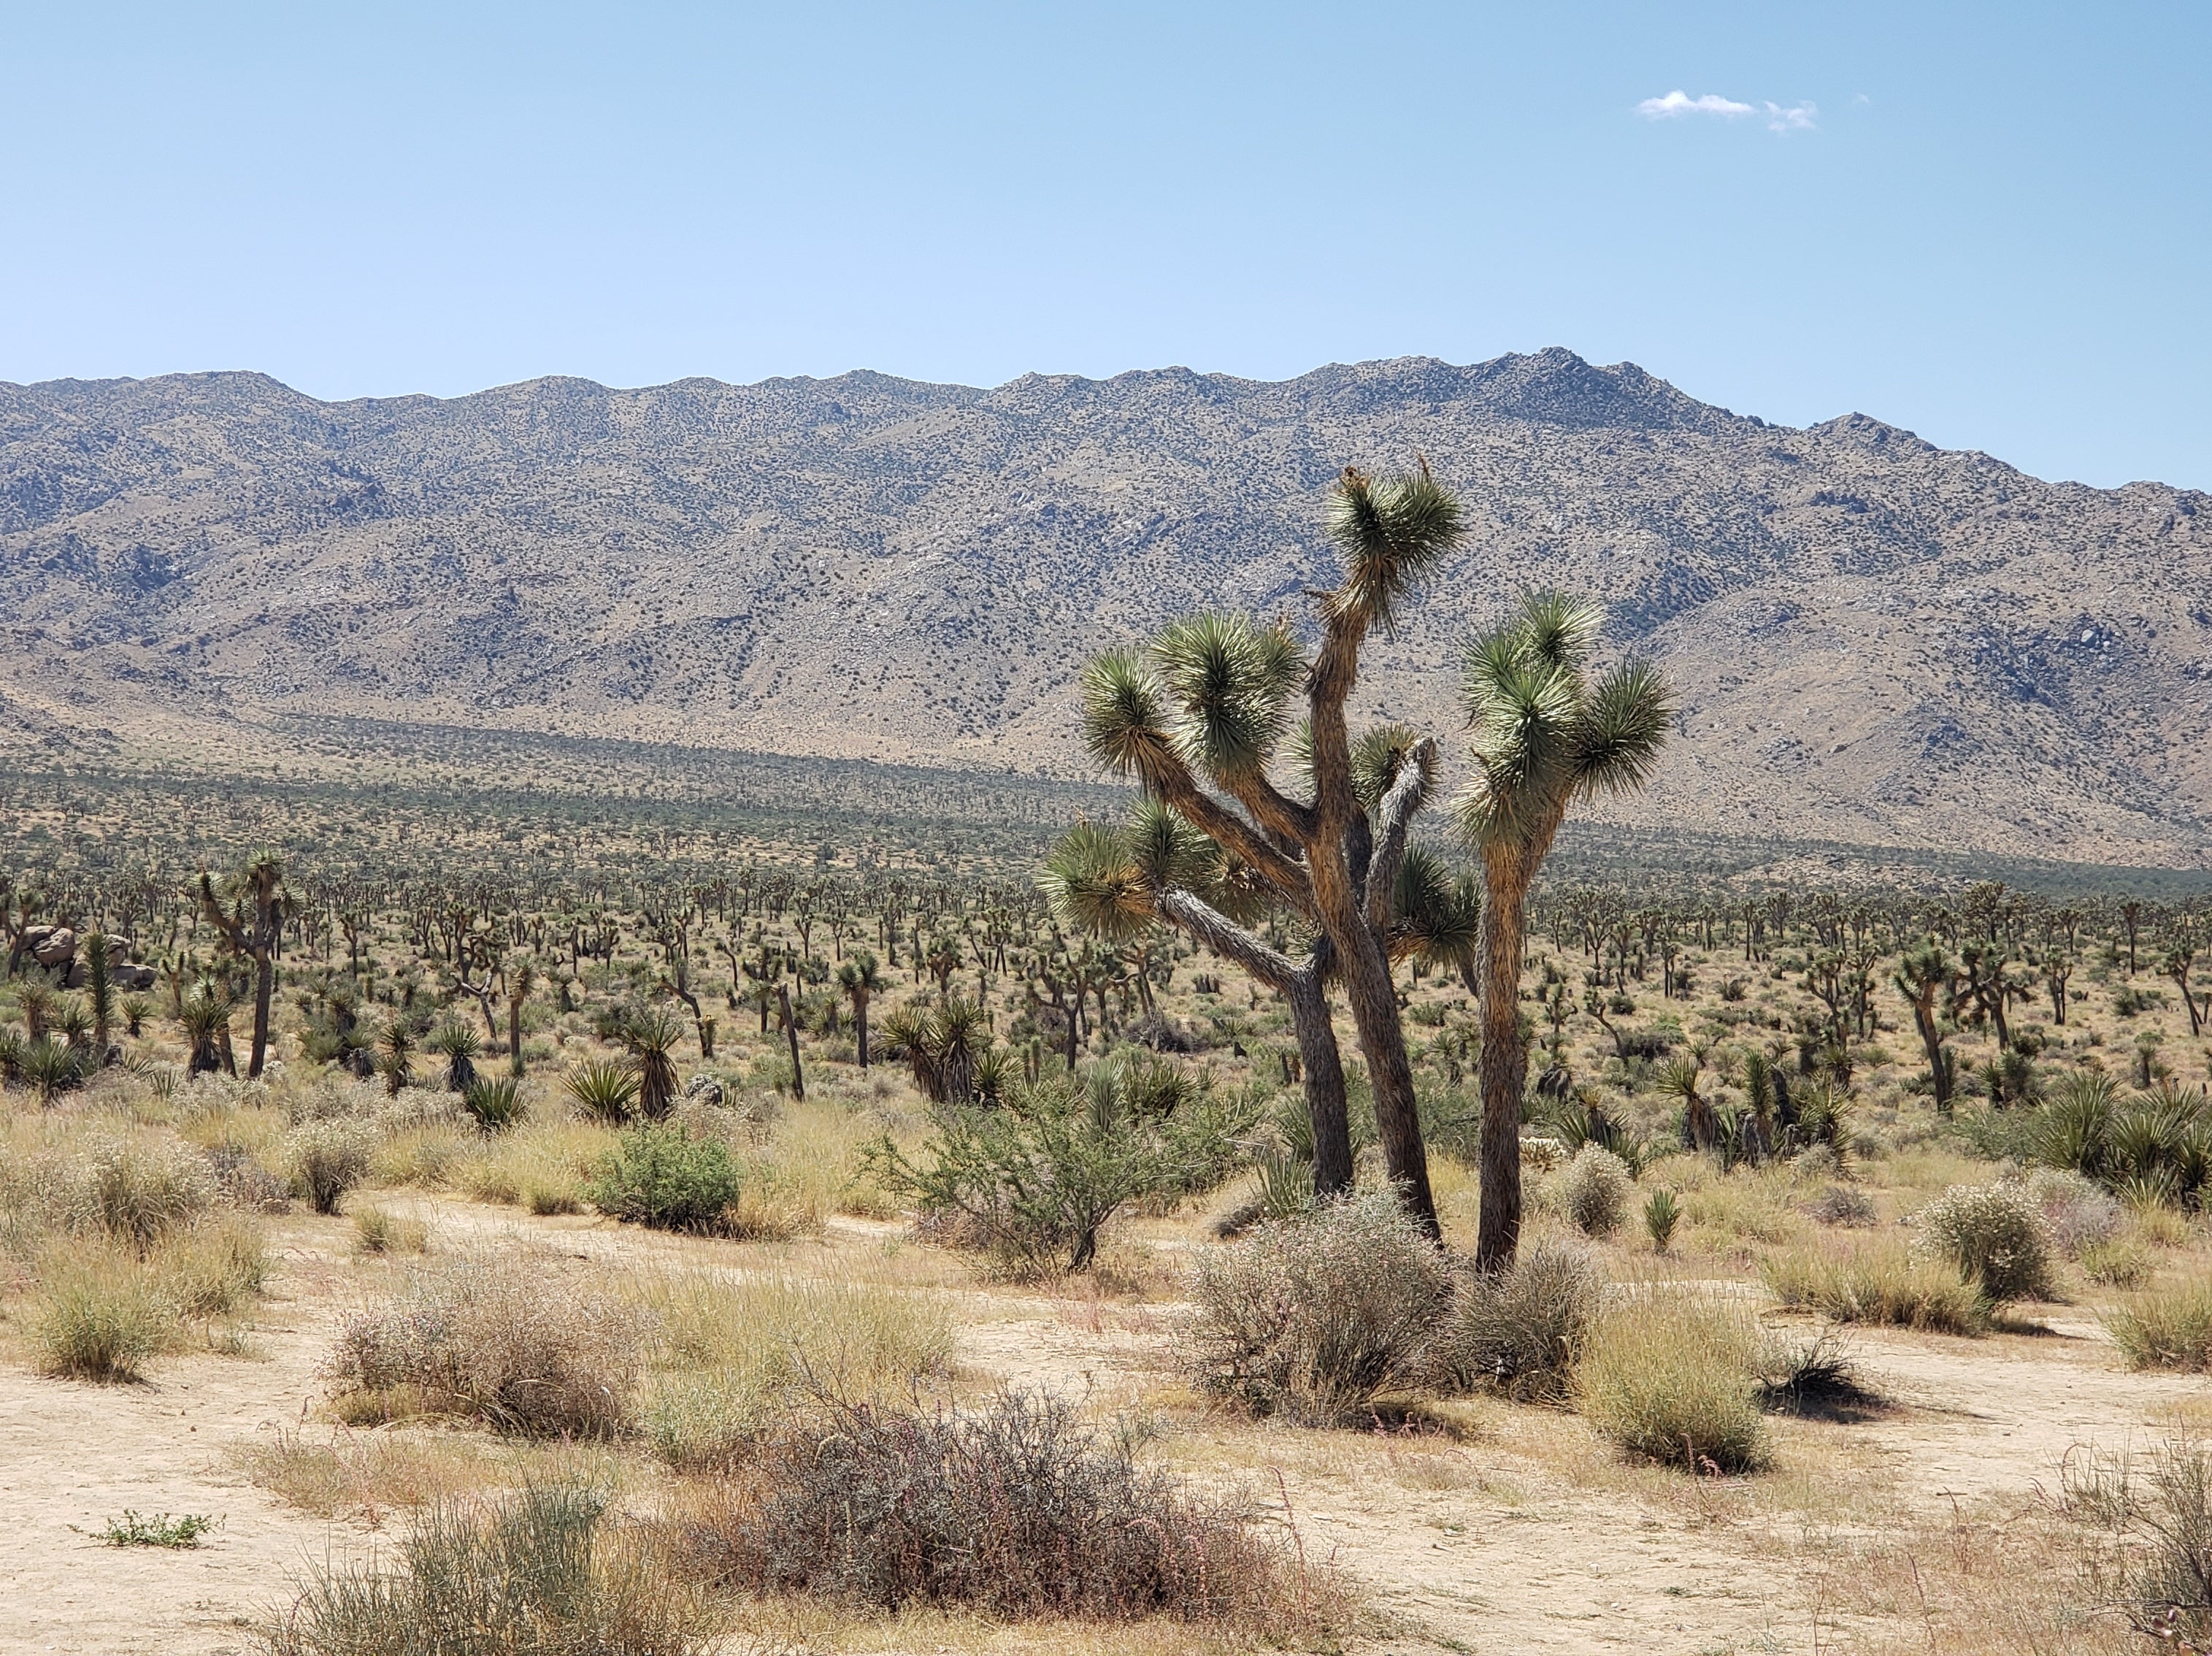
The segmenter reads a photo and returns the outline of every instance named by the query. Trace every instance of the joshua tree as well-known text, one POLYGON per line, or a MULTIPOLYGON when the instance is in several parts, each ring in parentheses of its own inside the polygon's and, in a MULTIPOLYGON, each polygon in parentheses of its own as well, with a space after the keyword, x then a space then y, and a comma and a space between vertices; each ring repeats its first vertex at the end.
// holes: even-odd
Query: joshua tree
POLYGON ((1650 776, 1674 715, 1674 696, 1653 667, 1630 659, 1594 680, 1588 667, 1602 617, 1595 606, 1572 597, 1543 593, 1527 596, 1507 622, 1471 642, 1465 661, 1463 697, 1471 731, 1475 779, 1458 805, 1460 832, 1481 861, 1484 886, 1478 962, 1483 1107, 1477 1267, 1490 1271, 1511 1264, 1517 1249, 1522 1209, 1518 1135, 1528 1060, 1519 1033, 1519 991, 1528 894, 1569 807, 1578 800, 1638 788, 1650 776))
POLYGON ((617 1036, 629 1054, 639 1080, 637 1108, 641 1115, 649 1120, 664 1120, 673 1108, 676 1077, 672 1055, 684 1035, 683 1020, 668 1008, 656 1005, 637 1009, 624 1020, 617 1036))
POLYGON ((115 1007, 109 940, 105 934, 95 931, 85 939, 85 987, 92 1014, 94 1049, 93 1067, 97 1068, 107 1063, 115 1007))
POLYGON ((508 989, 508 1052, 510 1077, 520 1079, 525 1072, 522 1043, 522 1024, 524 1007, 535 984, 535 971, 528 959, 510 963, 506 974, 508 989))
MULTIPOLYGON (((1342 983, 1368 1066, 1386 1170, 1414 1220, 1432 1235, 1439 1233, 1389 953, 1391 908, 1411 817, 1425 798, 1431 773, 1427 758, 1396 764, 1375 814, 1362 807, 1346 705, 1358 679, 1359 650, 1372 630, 1389 631, 1398 602, 1462 533, 1461 508, 1423 466, 1411 475, 1376 478, 1347 467, 1329 497, 1327 528, 1346 565, 1337 586, 1318 595, 1322 641, 1310 660, 1284 626, 1261 627, 1238 615, 1200 615, 1168 627, 1146 648, 1097 657, 1084 674, 1085 736, 1091 752, 1216 843, 1255 885, 1325 938, 1331 956, 1322 970, 1342 983), (1302 690, 1307 715, 1298 746, 1313 794, 1303 801, 1283 794, 1268 774, 1302 690)), ((1184 930, 1212 922, 1180 902, 1184 930)))
POLYGON ((1939 1021, 1939 1002, 1952 994, 1958 982, 1958 968, 1932 935, 1903 954, 1893 978, 1894 988, 1911 1005, 1916 1026, 1930 1067, 1935 1107, 1940 1115, 1949 1116, 1953 1106, 1953 1068, 1950 1053, 1944 1047, 1939 1021))
POLYGON ((189 1041, 187 1077, 215 1073, 222 1068, 220 1032, 226 1031, 233 1006, 228 996, 210 980, 203 977, 179 999, 179 1016, 189 1041))
POLYGON ((2176 983, 2181 995, 2190 1020, 2191 1038, 2202 1033, 2208 1015, 2212 1015, 2212 993, 2202 1005, 2192 990, 2191 977, 2198 953, 2195 935, 2185 928, 2177 933, 2176 939, 2161 959, 2160 971, 2176 983))
POLYGON ((475 1058, 483 1051, 483 1044, 473 1030, 463 1022, 453 1021, 444 1024, 433 1032, 427 1044, 428 1050, 447 1058, 446 1088, 454 1093, 465 1093, 476 1079, 475 1058))
POLYGON ((254 1022, 247 1079, 258 1078, 263 1071, 268 1046, 276 954, 281 944, 287 906, 281 861, 273 851, 258 852, 224 882, 222 896, 230 901, 227 910, 208 873, 201 873, 198 889, 202 913, 234 954, 253 960, 255 974, 254 1022))
POLYGON ((378 1041, 382 1051, 375 1062, 375 1069, 383 1076, 387 1093, 394 1098, 412 1081, 411 1058, 415 1045, 415 1031, 404 1010, 393 1014, 384 1025, 378 1041))
POLYGON ((870 1062, 868 1010, 872 997, 886 985, 877 957, 869 950, 858 949, 839 968, 836 981, 852 1004, 854 1020, 858 1064, 862 1072, 867 1070, 870 1062))

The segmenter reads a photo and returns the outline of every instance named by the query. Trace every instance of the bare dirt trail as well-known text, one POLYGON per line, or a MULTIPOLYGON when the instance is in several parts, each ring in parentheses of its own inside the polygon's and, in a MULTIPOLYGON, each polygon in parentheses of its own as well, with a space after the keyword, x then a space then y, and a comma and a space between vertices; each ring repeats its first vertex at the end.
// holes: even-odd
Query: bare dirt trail
POLYGON ((331 1537, 328 1527, 254 1488, 231 1457, 234 1446, 298 1422, 310 1401, 313 1369, 344 1297, 343 1269, 328 1249, 335 1221, 286 1222, 271 1237, 278 1265, 257 1316, 251 1357, 201 1355, 159 1360, 143 1385, 106 1385, 43 1379, 15 1367, 0 1367, 0 1503, 12 1520, 0 1531, 0 1654, 224 1656, 252 1649, 252 1624, 289 1597, 288 1579, 331 1537), (222 1525, 191 1549, 110 1546, 92 1536, 125 1510, 219 1516, 222 1525))

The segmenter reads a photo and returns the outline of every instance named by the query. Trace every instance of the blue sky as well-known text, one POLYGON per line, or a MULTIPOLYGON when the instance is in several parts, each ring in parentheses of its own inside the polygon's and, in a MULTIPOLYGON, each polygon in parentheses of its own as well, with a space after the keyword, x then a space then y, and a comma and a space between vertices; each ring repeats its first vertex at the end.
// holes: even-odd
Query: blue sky
POLYGON ((1632 359, 1701 398, 1796 424, 1857 409, 2050 476, 2111 484, 2145 476, 2212 489, 2212 7, 2202 3, 1697 5, 628 5, 0 3, 0 380, 253 367, 322 397, 466 390, 556 372, 631 386, 702 374, 732 381, 859 368, 991 385, 1031 369, 1100 374, 1171 363, 1273 379, 1330 361, 1421 353, 1464 362, 1558 343, 1600 362, 1632 359))

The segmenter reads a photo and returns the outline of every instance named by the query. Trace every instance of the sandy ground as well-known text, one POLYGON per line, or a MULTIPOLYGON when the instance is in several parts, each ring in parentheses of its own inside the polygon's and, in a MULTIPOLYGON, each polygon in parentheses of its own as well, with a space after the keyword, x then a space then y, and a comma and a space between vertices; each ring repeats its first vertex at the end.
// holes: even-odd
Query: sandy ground
MULTIPOLYGON (((1161 1452, 1202 1473, 1249 1479, 1314 1558, 1332 1558, 1359 1579, 1393 1630, 1368 1650, 1692 1653, 1813 1651, 1812 1594, 1784 1525, 1747 1519, 1739 1495, 1670 1480, 1662 1495, 1612 1472, 1571 1416, 1499 1409, 1497 1430, 1393 1440, 1231 1425, 1218 1434, 1170 1426, 1161 1452)), ((257 1436, 313 1420, 315 1366, 339 1311, 358 1291, 342 1221, 290 1219, 276 1232, 283 1259, 246 1357, 206 1355, 167 1360, 139 1386, 98 1386, 40 1379, 18 1367, 0 1369, 0 1498, 14 1519, 0 1534, 0 1656, 40 1652, 207 1656, 254 1649, 253 1623, 289 1599, 289 1579, 309 1560, 374 1544, 366 1528, 302 1515, 250 1484, 234 1454, 257 1436), (222 1525, 196 1549, 115 1549, 88 1536, 125 1509, 219 1514, 222 1525)), ((1976 1340, 1873 1334, 1856 1341, 1862 1367, 1899 1406, 1859 1424, 1784 1423, 1783 1457, 1810 1465, 1816 1507, 1822 1477, 1879 1489, 1895 1511, 2054 1490, 2061 1458, 2077 1443, 2119 1447, 2212 1398, 2204 1381, 2124 1373, 2094 1325, 2059 1315, 2049 1333, 1976 1340)), ((1169 1312, 990 1292, 962 1292, 960 1361, 974 1378, 1046 1385, 1116 1403, 1158 1391, 1169 1312)), ((532 1221, 507 1210, 424 1202, 444 1238, 526 1232, 579 1254, 617 1260, 711 1261, 714 1248, 580 1221, 532 1221)), ((878 1248, 884 1228, 841 1221, 825 1246, 878 1248)))

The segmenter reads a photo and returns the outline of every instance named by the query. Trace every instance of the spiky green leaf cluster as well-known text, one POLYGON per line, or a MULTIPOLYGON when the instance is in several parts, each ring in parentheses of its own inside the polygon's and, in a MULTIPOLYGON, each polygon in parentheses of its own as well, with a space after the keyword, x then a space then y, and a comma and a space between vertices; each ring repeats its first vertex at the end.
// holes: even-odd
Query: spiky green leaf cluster
POLYGON ((1224 858, 1215 844, 1158 801, 1145 800, 1116 827, 1083 822, 1064 837, 1049 854, 1040 881, 1058 919, 1066 926, 1114 941, 1140 935, 1155 919, 1154 893, 1173 886, 1210 896, 1224 883, 1224 858))
POLYGON ((1460 803, 1461 831, 1474 843, 1524 843, 1546 837, 1573 800, 1640 787, 1652 774, 1675 709, 1673 694, 1655 668, 1638 661, 1623 661, 1593 684, 1585 667, 1601 620, 1595 606, 1565 594, 1528 595, 1510 618, 1469 644, 1463 663, 1463 691, 1476 777, 1460 803))
POLYGON ((1328 507, 1328 532, 1345 560, 1345 576, 1324 602, 1325 612, 1333 622, 1350 622, 1358 630, 1393 628, 1395 602, 1465 533, 1463 514, 1456 500, 1434 479, 1425 461, 1411 473, 1374 476, 1347 467, 1332 492, 1328 507))

